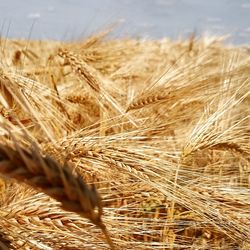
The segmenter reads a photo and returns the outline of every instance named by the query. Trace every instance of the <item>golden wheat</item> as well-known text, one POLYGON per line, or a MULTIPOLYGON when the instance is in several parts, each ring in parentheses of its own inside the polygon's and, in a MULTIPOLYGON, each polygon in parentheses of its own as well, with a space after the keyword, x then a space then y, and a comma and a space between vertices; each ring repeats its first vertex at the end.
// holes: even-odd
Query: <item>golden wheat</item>
MULTIPOLYGON (((78 213, 90 219, 95 224, 104 230, 105 234, 107 234, 105 227, 101 221, 102 209, 101 200, 93 185, 90 189, 83 180, 66 165, 61 167, 49 157, 45 156, 45 157, 40 156, 38 151, 27 152, 28 151, 16 146, 16 151, 6 145, 0 145, 0 158, 1 156, 0 170, 3 175, 21 181, 25 182, 35 188, 40 188, 45 193, 61 202, 63 208, 69 211, 78 213)), ((112 244, 109 238, 108 239, 109 243, 112 244)))
POLYGON ((250 175, 249 162, 250 149, 249 120, 250 57, 247 49, 240 47, 232 47, 224 45, 221 38, 204 37, 197 39, 193 36, 186 40, 172 41, 166 38, 161 40, 119 39, 108 39, 106 31, 80 41, 62 43, 50 41, 27 41, 6 39, 1 42, 0 97, 0 169, 1 173, 0 192, 0 249, 115 249, 202 249, 245 250, 249 248, 250 229, 249 202, 250 175))

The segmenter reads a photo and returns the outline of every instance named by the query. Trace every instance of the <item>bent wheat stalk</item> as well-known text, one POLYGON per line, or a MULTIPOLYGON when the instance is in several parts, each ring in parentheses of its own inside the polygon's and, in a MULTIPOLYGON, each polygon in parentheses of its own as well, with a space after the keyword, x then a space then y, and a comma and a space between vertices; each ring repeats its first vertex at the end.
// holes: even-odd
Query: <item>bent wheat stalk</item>
POLYGON ((8 145, 0 144, 0 172, 3 176, 16 179, 16 180, 27 183, 36 189, 39 189, 50 196, 61 202, 63 209, 73 212, 75 212, 87 218, 101 229, 104 234, 111 249, 115 249, 106 228, 101 219, 102 213, 102 208, 101 199, 94 186, 89 187, 77 173, 72 171, 68 165, 61 166, 51 158, 48 156, 41 156, 39 152, 32 150, 29 151, 16 144, 14 148, 8 145))

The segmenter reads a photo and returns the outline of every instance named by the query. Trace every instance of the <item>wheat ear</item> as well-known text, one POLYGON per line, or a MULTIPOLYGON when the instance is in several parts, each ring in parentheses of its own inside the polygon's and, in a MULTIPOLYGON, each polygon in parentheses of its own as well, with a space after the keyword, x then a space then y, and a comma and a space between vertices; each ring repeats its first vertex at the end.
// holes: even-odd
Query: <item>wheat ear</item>
POLYGON ((71 66, 74 71, 82 77, 91 88, 92 89, 97 93, 101 92, 100 91, 100 86, 101 82, 100 79, 97 78, 97 71, 86 63, 86 62, 82 60, 75 55, 71 52, 70 52, 65 49, 64 50, 60 49, 59 50, 58 55, 66 60, 71 66))
POLYGON ((103 107, 105 106, 103 102, 104 99, 115 111, 124 116, 135 126, 137 126, 137 125, 133 118, 125 112, 122 106, 103 88, 102 89, 103 84, 103 80, 104 78, 99 71, 89 65, 82 59, 73 53, 65 49, 59 49, 58 54, 61 57, 67 62, 69 63, 73 71, 90 86, 100 103, 103 107))
POLYGON ((16 144, 16 149, 8 145, 0 144, 0 173, 6 177, 9 177, 28 184, 36 189, 39 189, 53 198, 61 202, 63 209, 73 212, 75 212, 89 219, 102 230, 106 237, 107 241, 112 249, 115 249, 109 236, 106 228, 101 219, 102 211, 101 199, 94 186, 88 187, 77 172, 73 172, 68 165, 61 166, 51 158, 48 156, 41 156, 39 152, 32 150, 29 151, 16 144))
POLYGON ((156 93, 152 95, 144 96, 141 97, 132 101, 129 105, 126 111, 127 112, 131 110, 134 110, 142 108, 149 105, 158 103, 158 102, 162 101, 171 97, 171 93, 167 91, 165 94, 164 90, 160 93, 156 93))

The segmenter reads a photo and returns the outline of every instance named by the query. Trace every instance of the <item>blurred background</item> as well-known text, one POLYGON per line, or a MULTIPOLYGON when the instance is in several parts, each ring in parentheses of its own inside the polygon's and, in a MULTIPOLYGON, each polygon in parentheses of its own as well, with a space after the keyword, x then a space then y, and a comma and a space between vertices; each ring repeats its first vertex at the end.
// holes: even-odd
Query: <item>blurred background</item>
POLYGON ((46 39, 66 40, 77 39, 84 37, 111 26, 112 24, 117 23, 112 33, 114 37, 125 36, 130 36, 144 38, 155 38, 169 37, 173 39, 190 36, 194 31, 198 35, 206 34, 213 35, 231 35, 227 42, 235 44, 249 44, 250 40, 250 0, 175 0, 0 0, 0 27, 1 36, 13 38, 46 39))

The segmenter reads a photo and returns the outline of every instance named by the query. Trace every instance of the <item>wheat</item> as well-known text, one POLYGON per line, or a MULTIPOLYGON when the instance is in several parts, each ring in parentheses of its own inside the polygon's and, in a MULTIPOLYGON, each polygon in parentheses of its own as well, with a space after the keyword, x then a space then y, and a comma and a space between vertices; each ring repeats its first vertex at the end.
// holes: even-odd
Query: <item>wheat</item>
MULTIPOLYGON (((98 226, 107 234, 105 227, 101 220, 102 210, 101 199, 93 185, 90 189, 78 175, 73 173, 67 165, 61 167, 49 157, 40 157, 39 152, 33 151, 30 152, 18 147, 16 150, 6 145, 0 145, 0 155, 1 159, 0 170, 3 175, 12 178, 28 183, 35 188, 39 188, 48 195, 60 201, 63 208, 69 211, 76 212, 85 217, 90 219, 92 222, 98 226)), ((108 241, 110 244, 113 249, 112 243, 108 237, 108 241)))
POLYGON ((81 41, 67 42, 39 41, 25 41, 1 38, 0 107, 0 173, 0 249, 39 249, 43 250, 62 249, 124 249, 140 250, 151 249, 196 249, 247 250, 250 244, 249 217, 249 103, 249 55, 246 48, 225 46, 220 38, 205 37, 174 41, 165 38, 161 40, 123 39, 108 39, 106 31, 81 41), (112 234, 112 243, 107 230, 112 234))
POLYGON ((77 73, 81 76, 83 77, 83 78, 89 85, 94 91, 98 93, 100 91, 100 87, 101 83, 97 78, 96 75, 96 71, 86 63, 82 60, 80 60, 77 56, 72 53, 67 51, 68 50, 61 50, 61 48, 57 54, 67 60, 75 71, 77 73))
POLYGON ((141 108, 148 105, 153 104, 154 104, 160 101, 165 100, 168 98, 171 98, 171 96, 170 92, 166 93, 163 93, 166 91, 164 90, 163 89, 161 93, 157 93, 154 95, 147 96, 143 98, 142 96, 140 99, 139 99, 132 102, 127 109, 127 111, 128 111, 141 108))
POLYGON ((70 64, 72 68, 90 87, 94 92, 94 94, 97 94, 97 97, 102 107, 105 107, 105 104, 102 99, 106 100, 107 104, 111 105, 115 111, 119 114, 124 116, 128 118, 128 119, 132 124, 136 125, 135 121, 129 115, 125 113, 123 108, 120 105, 110 94, 105 91, 104 86, 104 80, 101 79, 103 78, 101 75, 97 70, 92 67, 91 67, 85 62, 81 59, 72 53, 65 50, 59 49, 58 55, 62 57, 70 64))

